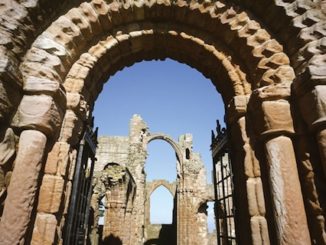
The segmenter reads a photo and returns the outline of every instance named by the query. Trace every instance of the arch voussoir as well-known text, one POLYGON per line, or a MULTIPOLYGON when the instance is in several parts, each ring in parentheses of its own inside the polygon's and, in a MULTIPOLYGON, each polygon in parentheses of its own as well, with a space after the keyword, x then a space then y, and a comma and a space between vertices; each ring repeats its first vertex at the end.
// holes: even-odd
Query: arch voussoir
MULTIPOLYGON (((203 8, 201 4, 189 5, 188 7, 192 10, 182 18, 188 24, 196 25, 194 21, 197 18, 192 18, 192 11, 196 15, 200 14, 209 21, 218 26, 224 26, 224 28, 229 35, 225 35, 225 32, 221 32, 225 37, 223 41, 232 46, 236 46, 242 44, 241 50, 249 50, 247 51, 242 51, 244 57, 249 57, 248 54, 254 53, 248 61, 244 61, 245 66, 249 66, 250 74, 256 75, 255 83, 261 83, 265 85, 273 81, 270 74, 276 75, 277 71, 276 66, 283 66, 283 69, 291 69, 288 65, 288 59, 276 59, 273 57, 286 56, 280 51, 280 47, 276 44, 277 48, 270 48, 271 44, 265 46, 269 48, 268 52, 261 51, 258 55, 251 51, 259 44, 263 50, 264 44, 270 37, 258 24, 254 33, 249 27, 247 35, 244 31, 244 26, 255 26, 250 24, 251 20, 245 12, 237 13, 232 7, 227 9, 222 13, 212 18, 211 14, 212 12, 211 8, 216 8, 216 4, 209 4, 203 8), (241 39, 245 38, 245 42, 234 42, 241 39), (269 58, 265 57, 265 54, 270 54, 269 58), (272 52, 278 50, 278 55, 272 52), (239 24, 243 28, 238 28, 239 24)), ((138 21, 143 18, 148 18, 148 6, 144 5, 144 16, 139 16, 139 14, 133 15, 133 7, 132 3, 125 5, 113 2, 109 6, 100 1, 97 3, 83 3, 79 7, 68 12, 66 16, 60 18, 51 25, 43 36, 50 37, 52 34, 54 44, 49 47, 42 47, 49 50, 57 46, 56 51, 59 47, 63 47, 70 56, 72 61, 78 58, 83 46, 92 41, 94 37, 104 30, 111 30, 108 26, 111 20, 115 19, 115 25, 119 24, 113 13, 117 11, 121 14, 125 12, 131 11, 130 19, 125 20, 125 22, 131 21, 135 17, 138 21), (109 16, 105 17, 106 13, 109 16)), ((170 3, 166 3, 158 4, 158 8, 165 8, 174 4, 170 3)), ((156 16, 150 16, 150 18, 156 18, 163 19, 168 16, 160 16, 158 12, 156 16)), ((127 38, 127 36, 119 36, 121 43, 123 38, 127 38)), ((225 5, 221 4, 220 8, 225 9, 225 5)), ((204 28, 201 24, 197 23, 198 27, 204 28)), ((64 54, 60 60, 66 60, 64 54)), ((35 41, 36 46, 41 41, 35 41)), ((153 3, 149 8, 157 5, 153 3)), ((178 10, 175 4, 174 11, 178 10)), ((181 8, 185 9, 187 6, 185 5, 181 8)), ((62 75, 67 74, 68 70, 62 75)), ((139 4, 136 8, 140 8, 139 4)), ((291 80, 290 76, 287 80, 291 80)))
MULTIPOLYGON (((165 33, 165 28, 161 29, 155 26, 150 26, 156 30, 154 32, 138 29, 129 33, 122 31, 116 36, 110 36, 105 40, 100 41, 98 44, 90 48, 89 52, 82 55, 80 60, 76 62, 72 70, 68 74, 65 84, 67 84, 66 89, 70 92, 71 83, 75 79, 80 79, 81 74, 84 74, 83 78, 86 86, 87 83, 94 84, 96 74, 107 74, 106 69, 110 69, 117 61, 128 60, 136 54, 132 44, 136 37, 139 52, 148 52, 150 49, 145 45, 157 37, 157 43, 161 43, 169 56, 174 52, 177 53, 183 52, 185 54, 190 53, 198 58, 206 59, 207 69, 204 65, 201 69, 204 73, 212 78, 225 74, 225 79, 233 81, 231 86, 228 90, 232 91, 232 87, 235 89, 233 93, 242 94, 249 91, 250 86, 247 83, 244 74, 238 66, 234 65, 233 61, 221 52, 215 49, 217 44, 207 44, 201 39, 190 35, 184 32, 176 31, 171 30, 165 33), (102 72, 93 72, 92 79, 90 79, 90 70, 89 66, 95 66, 95 60, 98 67, 101 67, 102 72), (185 47, 185 50, 180 51, 180 46, 185 47), (221 68, 224 72, 218 73, 221 68), (80 66, 85 66, 84 68, 80 66)), ((159 45, 155 46, 155 40, 152 49, 157 50, 161 49, 159 45)), ((142 26, 134 25, 138 28, 142 26)), ((86 91, 91 91, 88 87, 86 91)), ((226 90, 221 94, 226 94, 226 90)), ((198 66, 195 62, 194 67, 198 66)), ((126 31, 130 30, 128 27, 126 31)))

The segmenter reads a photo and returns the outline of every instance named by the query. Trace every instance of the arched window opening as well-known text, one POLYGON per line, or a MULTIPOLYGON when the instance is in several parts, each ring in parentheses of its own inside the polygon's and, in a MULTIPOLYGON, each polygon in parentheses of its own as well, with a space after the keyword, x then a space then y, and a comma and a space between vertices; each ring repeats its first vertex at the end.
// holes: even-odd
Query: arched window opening
POLYGON ((105 222, 105 210, 106 202, 106 198, 104 195, 99 201, 98 220, 98 231, 99 237, 102 237, 104 224, 105 222))
POLYGON ((208 202, 207 205, 207 225, 209 234, 213 234, 216 235, 216 228, 215 219, 214 206, 214 202, 208 202))
POLYGON ((154 140, 148 144, 147 151, 148 155, 145 166, 146 178, 147 181, 162 179, 172 182, 176 180, 176 168, 177 160, 175 156, 175 153, 173 149, 167 142, 160 140, 154 140))
POLYGON ((150 223, 153 224, 172 224, 173 220, 173 204, 174 202, 173 197, 170 192, 166 187, 162 186, 160 186, 153 192, 150 198, 150 223))
POLYGON ((103 226, 104 225, 105 213, 106 199, 105 195, 99 202, 99 217, 98 224, 103 226))
MULTIPOLYGON (((99 127, 99 135, 128 135, 128 127, 126 126, 133 114, 139 114, 148 123, 151 132, 164 132, 176 139, 181 135, 185 133, 191 133, 194 138, 194 149, 201 154, 203 160, 208 174, 212 171, 211 157, 211 153, 209 148, 211 135, 210 130, 215 127, 215 119, 224 117, 224 110, 222 97, 217 91, 212 81, 203 76, 200 72, 194 69, 189 66, 170 59, 162 61, 145 61, 137 63, 118 72, 112 76, 104 86, 102 91, 96 101, 94 109, 95 125, 99 127)), ((175 157, 172 163, 175 169, 175 157)), ((151 147, 148 152, 151 154, 151 147)))
POLYGON ((206 224, 203 224, 204 227, 206 225, 207 232, 208 244, 215 244, 217 239, 216 226, 214 208, 214 201, 210 201, 212 202, 205 202, 200 205, 198 209, 198 215, 200 216, 199 219, 202 220, 206 220, 206 224))
POLYGON ((190 151, 188 147, 186 150, 186 159, 189 160, 190 158, 190 151))
MULTIPOLYGON (((116 73, 105 85, 94 106, 95 125, 99 127, 99 135, 114 135, 116 141, 128 143, 128 123, 133 114, 137 114, 141 116, 148 126, 149 132, 154 133, 164 132, 178 142, 178 137, 186 133, 190 133, 194 136, 193 149, 201 154, 207 173, 212 173, 212 159, 209 147, 211 138, 210 129, 214 127, 216 118, 224 118, 224 110, 223 103, 221 96, 216 92, 216 88, 213 83, 199 72, 186 65, 168 59, 164 61, 141 62, 116 73), (202 108, 206 108, 204 113, 202 108)), ((143 169, 146 174, 146 182, 162 179, 172 182, 178 181, 181 176, 176 174, 181 168, 177 163, 185 159, 192 160, 191 148, 178 152, 180 160, 171 145, 164 140, 158 139, 150 142, 147 146, 147 158, 143 169)), ((178 218, 173 216, 174 199, 170 192, 163 187, 159 187, 145 202, 146 212, 145 216, 146 223, 171 224, 178 218), (163 188, 163 195, 159 194, 163 188)), ((128 167, 128 161, 122 161, 128 154, 128 150, 123 147, 118 147, 119 154, 112 154, 112 152, 102 152, 111 158, 120 160, 128 167)), ((210 174, 207 181, 210 182, 210 174)))

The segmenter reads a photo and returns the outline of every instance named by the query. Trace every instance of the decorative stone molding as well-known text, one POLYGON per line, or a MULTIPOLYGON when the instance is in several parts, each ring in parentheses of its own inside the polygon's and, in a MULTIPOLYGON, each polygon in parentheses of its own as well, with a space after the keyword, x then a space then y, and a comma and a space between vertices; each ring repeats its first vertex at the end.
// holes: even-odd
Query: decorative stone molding
MULTIPOLYGON (((0 8, 0 122, 4 125, 12 124, 14 128, 39 130, 54 139, 63 117, 65 106, 59 106, 58 95, 53 92, 65 82, 65 89, 77 94, 69 97, 67 105, 69 109, 66 114, 64 127, 61 131, 60 140, 74 144, 78 141, 78 132, 88 110, 81 102, 87 101, 86 105, 91 108, 101 88, 104 77, 136 61, 148 58, 149 53, 154 55, 149 58, 162 58, 162 51, 170 50, 170 57, 194 66, 211 78, 227 103, 236 95, 249 95, 253 89, 271 84, 289 82, 296 76, 294 88, 298 85, 303 90, 296 95, 302 98, 301 104, 312 103, 313 110, 309 111, 302 110, 305 120, 315 135, 319 146, 321 161, 325 163, 326 135, 324 124, 325 99, 323 94, 326 89, 314 88, 325 84, 325 1, 280 0, 276 1, 267 0, 254 2, 250 0, 188 2, 184 0, 160 2, 128 1, 124 2, 95 0, 81 4, 81 0, 28 0, 24 1, 2 1, 0 8), (32 96, 53 96, 53 101, 47 100, 40 108, 39 114, 32 110, 41 100, 25 104, 32 96), (168 35, 156 34, 166 27, 165 23, 172 24, 168 35), (109 34, 113 33, 110 42, 101 46, 109 34), (105 60, 110 60, 108 67, 103 66, 105 60), (157 28, 152 28, 151 22, 157 22, 157 28), (11 123, 12 115, 16 111, 15 120, 11 123), (196 59, 190 59, 188 54, 192 54, 196 59), (105 50, 109 55, 100 56, 105 50), (208 58, 212 56, 220 57, 217 59, 208 58), (226 47, 215 43, 224 43, 226 47), (266 30, 271 30, 272 35, 266 30)), ((270 102, 261 102, 261 116, 275 106, 286 112, 282 119, 274 112, 260 118, 260 122, 252 121, 258 125, 257 132, 262 138, 293 134, 293 125, 287 112, 289 105, 281 99, 270 102)), ((53 216, 45 218, 52 224, 49 238, 54 236, 53 216)), ((43 221, 38 224, 47 224, 43 221)))
POLYGON ((22 100, 19 107, 17 112, 14 117, 12 122, 12 126, 16 128, 25 129, 35 129, 39 130, 43 132, 51 138, 60 129, 63 117, 63 110, 65 107, 65 100, 59 102, 54 98, 48 95, 41 94, 39 95, 25 95, 22 100))

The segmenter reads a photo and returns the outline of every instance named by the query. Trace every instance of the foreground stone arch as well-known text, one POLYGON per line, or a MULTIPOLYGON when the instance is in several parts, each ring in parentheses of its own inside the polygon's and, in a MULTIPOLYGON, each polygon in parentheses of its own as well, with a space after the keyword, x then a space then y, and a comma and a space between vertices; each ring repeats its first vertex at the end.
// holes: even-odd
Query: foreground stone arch
MULTIPOLYGON (((237 202, 245 205, 236 217, 239 228, 238 240, 244 244, 276 243, 289 245, 294 239, 306 245, 310 241, 325 242, 325 224, 322 210, 325 206, 320 186, 315 184, 315 178, 322 184, 326 177, 325 134, 325 63, 324 38, 325 10, 323 1, 266 1, 254 4, 250 1, 214 2, 181 1, 113 2, 95 0, 90 2, 74 1, 42 1, 27 1, 19 4, 14 1, 5 1, 0 10, 4 20, 0 27, 4 37, 0 45, 1 61, 0 72, 1 90, 0 117, 2 124, 1 130, 14 139, 11 127, 20 140, 5 207, 0 225, 1 243, 8 244, 31 239, 31 227, 35 225, 33 239, 38 235, 39 242, 51 242, 59 238, 64 222, 62 209, 69 201, 69 185, 76 151, 74 147, 80 138, 83 122, 88 118, 104 80, 118 70, 139 60, 170 57, 195 67, 210 79, 221 93, 224 100, 233 151, 239 153, 233 159, 237 202), (277 207, 278 200, 284 200, 285 215, 280 219, 280 211, 277 207), (319 146, 319 154, 310 149, 308 142, 319 146), (268 165, 264 179, 261 179, 261 166, 268 165), (35 142, 35 147, 30 150, 25 142, 35 142), (300 136, 293 143, 291 139, 296 133, 300 136), (39 23, 50 14, 49 22, 39 23), (309 228, 306 221, 305 209, 308 215, 309 228), (41 230, 37 228, 48 226, 52 228, 41 230), (39 174, 43 180, 38 183, 39 174), (299 211, 294 213, 293 205, 299 211), (33 203, 38 196, 38 204, 33 203), (300 179, 297 173, 298 164, 300 179)), ((2 164, 12 164, 11 158, 2 164)))

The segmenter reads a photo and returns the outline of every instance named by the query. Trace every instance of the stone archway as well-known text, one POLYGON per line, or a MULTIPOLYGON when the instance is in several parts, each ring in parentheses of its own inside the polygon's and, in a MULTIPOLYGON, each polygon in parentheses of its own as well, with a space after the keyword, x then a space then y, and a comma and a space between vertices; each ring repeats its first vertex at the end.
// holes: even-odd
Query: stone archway
MULTIPOLYGON (((1 240, 5 245, 30 239, 27 230, 32 230, 31 225, 35 225, 33 237, 38 236, 37 241, 51 241, 59 236, 55 231, 64 225, 62 206, 69 201, 69 171, 76 153, 74 147, 79 139, 83 121, 87 119, 104 80, 118 70, 139 60, 170 57, 193 66, 210 78, 224 98, 233 151, 239 153, 232 162, 239 168, 235 177, 237 201, 246 207, 237 214, 237 224, 245 229, 238 230, 240 241, 245 244, 258 243, 269 240, 268 231, 281 244, 287 244, 294 239, 306 244, 310 242, 309 233, 314 241, 325 241, 324 217, 321 210, 324 201, 319 197, 320 190, 311 173, 325 180, 325 174, 320 174, 314 169, 325 168, 325 78, 323 40, 323 24, 326 20, 322 2, 274 1, 267 0, 262 3, 247 1, 188 2, 184 1, 110 2, 94 0, 89 3, 78 1, 39 1, 17 3, 11 0, 4 3, 1 8, 4 18, 1 30, 4 34, 4 40, 0 47, 2 64, 0 69, 1 91, 1 113, 2 131, 7 138, 3 141, 5 146, 18 135, 19 141, 12 177, 0 226, 1 240), (62 8, 52 12, 51 22, 38 23, 61 3, 62 8), (269 167, 262 185, 260 167, 266 163, 269 167), (312 151, 307 141, 319 146, 319 154, 312 151), (284 200, 282 210, 286 210, 287 215, 282 215, 278 207, 279 200, 284 200), (302 136, 292 144, 291 136, 298 131, 302 136), (266 215, 265 202, 267 207, 273 207, 274 212, 266 215), (297 102, 288 102, 294 91, 297 102), (302 185, 301 190, 296 163, 298 163, 302 185), (306 223, 305 209, 309 216, 309 229, 306 223), (275 221, 276 229, 266 226, 275 221), (260 149, 257 142, 263 143, 264 153, 260 149), (46 231, 36 227, 52 227, 46 231), (307 201, 303 207, 302 194, 307 201), (292 90, 290 86, 294 79, 295 83, 292 90), (313 109, 306 109, 309 102, 313 109), (284 176, 275 182, 275 177, 280 176, 284 176), (43 183, 37 183, 40 175, 43 183), (294 213, 293 204, 299 211, 294 213), (250 96, 249 107, 247 114, 247 104, 250 96), (295 228, 290 224, 301 224, 295 228), (239 190, 246 185, 246 191, 239 190), (52 149, 48 153, 47 144, 52 149), (39 204, 34 204, 35 197, 39 204), (42 164, 44 157, 47 163, 42 164)), ((15 149, 10 150, 3 164, 12 164, 15 149)))
MULTIPOLYGON (((162 186, 166 188, 170 193, 173 199, 173 201, 175 202, 176 193, 177 183, 176 181, 171 183, 164 179, 157 179, 159 180, 150 181, 150 182, 146 181, 145 200, 145 227, 149 226, 151 224, 150 219, 150 213, 151 203, 150 199, 153 192, 158 188, 162 186)), ((156 134, 150 134, 145 138, 146 146, 151 142, 155 140, 161 140, 167 143, 171 146, 175 153, 176 157, 176 175, 177 173, 176 179, 181 175, 180 171, 182 167, 184 159, 184 154, 181 146, 176 142, 169 136, 165 134, 158 133, 156 134)), ((174 204, 174 209, 177 209, 175 203, 174 204)))
POLYGON ((145 143, 146 145, 155 140, 161 140, 167 143, 171 146, 174 151, 176 155, 176 161, 177 167, 176 165, 177 171, 177 176, 179 173, 180 167, 183 163, 184 159, 184 154, 182 149, 180 145, 172 139, 173 138, 165 134, 157 133, 155 134, 149 134, 145 139, 145 143))
POLYGON ((176 207, 175 203, 176 193, 176 183, 174 182, 170 183, 165 180, 155 180, 146 183, 146 190, 145 213, 145 240, 144 244, 147 244, 154 240, 158 241, 158 243, 164 243, 171 244, 176 244, 177 237, 176 230, 176 223, 175 211, 176 207), (171 215, 172 216, 163 216, 160 212, 157 207, 153 208, 154 197, 152 195, 161 187, 160 199, 162 195, 162 189, 168 192, 169 198, 164 194, 164 201, 169 204, 169 208, 166 208, 166 215, 171 215), (164 218, 165 222, 154 222, 155 216, 159 215, 164 218), (168 214, 167 211, 170 213, 168 214))

